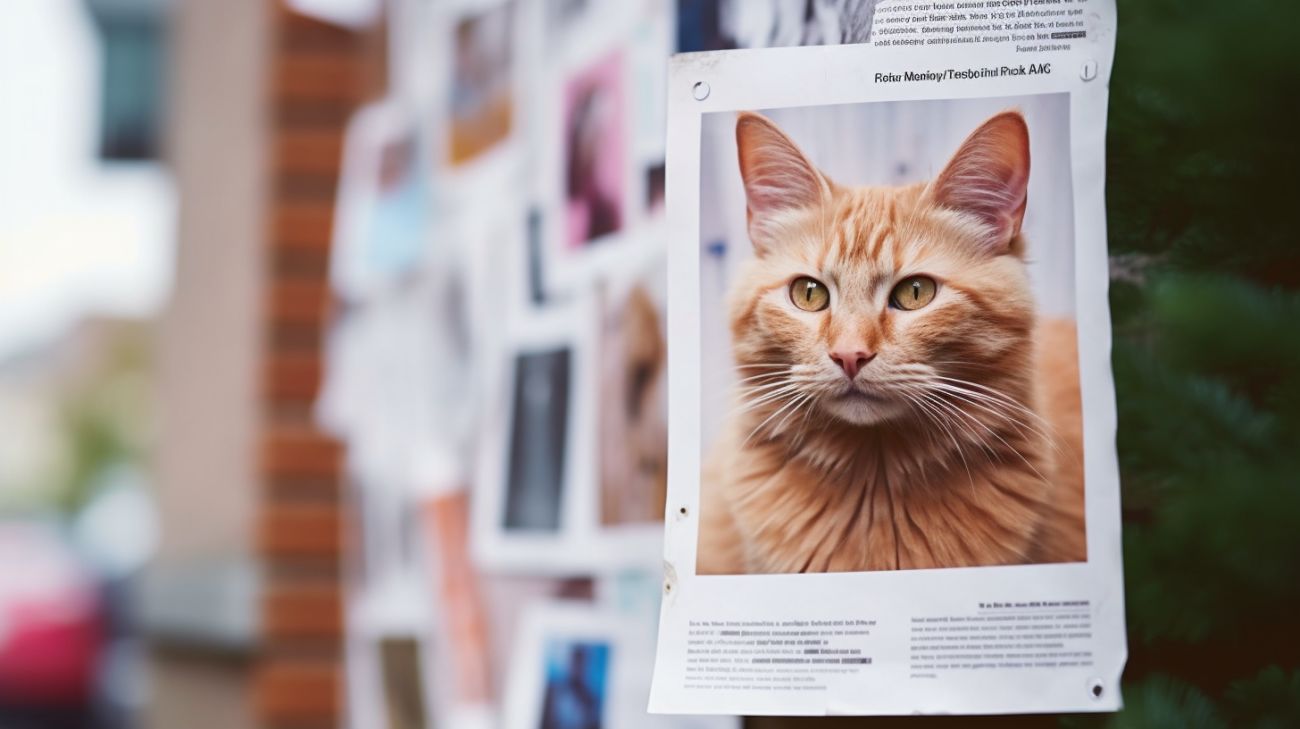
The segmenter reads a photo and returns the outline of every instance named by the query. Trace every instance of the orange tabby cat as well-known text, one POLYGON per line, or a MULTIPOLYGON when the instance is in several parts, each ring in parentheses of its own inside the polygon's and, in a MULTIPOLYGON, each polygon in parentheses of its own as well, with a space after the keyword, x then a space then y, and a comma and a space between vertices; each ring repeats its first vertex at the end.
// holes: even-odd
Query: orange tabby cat
POLYGON ((775 124, 755 113, 741 113, 736 132, 755 258, 742 271, 731 292, 730 321, 739 382, 738 402, 702 470, 699 574, 848 571, 1085 561, 1080 395, 1073 323, 1037 319, 1024 261, 1026 244, 1020 233, 1030 166, 1028 128, 1019 112, 1004 112, 989 119, 970 135, 934 181, 899 187, 844 187, 822 174, 775 124))

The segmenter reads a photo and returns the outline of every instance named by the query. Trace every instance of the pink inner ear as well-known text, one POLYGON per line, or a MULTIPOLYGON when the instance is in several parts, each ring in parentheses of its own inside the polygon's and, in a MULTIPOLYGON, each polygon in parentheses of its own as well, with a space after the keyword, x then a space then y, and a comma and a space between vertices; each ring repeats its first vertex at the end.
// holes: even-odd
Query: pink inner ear
POLYGON ((763 246, 763 228, 769 216, 780 211, 808 207, 819 203, 822 199, 824 184, 818 173, 791 140, 766 118, 753 113, 742 113, 737 123, 736 131, 741 175, 744 183, 752 238, 756 245, 763 246))
POLYGON ((1001 253, 1020 230, 1027 201, 1027 185, 1030 167, 1028 130, 1023 117, 1017 112, 1005 112, 990 119, 969 136, 933 184, 933 201, 939 205, 973 216, 990 228, 989 247, 1001 253))
POLYGON ((741 161, 748 203, 755 212, 763 212, 792 207, 801 207, 816 203, 819 191, 816 179, 801 158, 782 145, 776 144, 762 144, 748 154, 742 154, 741 161))

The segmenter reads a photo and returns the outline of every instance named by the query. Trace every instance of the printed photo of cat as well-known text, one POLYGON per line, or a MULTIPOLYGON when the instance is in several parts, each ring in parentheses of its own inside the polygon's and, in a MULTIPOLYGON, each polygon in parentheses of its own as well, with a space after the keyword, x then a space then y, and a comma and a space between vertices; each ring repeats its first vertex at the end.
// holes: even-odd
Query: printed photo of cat
MULTIPOLYGON (((832 178, 770 117, 748 111, 722 120, 733 130, 747 239, 743 256, 720 281, 702 275, 703 286, 720 289, 717 340, 729 340, 730 400, 705 448, 701 484, 697 574, 755 574, 943 568, 1086 561, 1081 395, 1073 308, 1071 210, 1051 207, 1068 199, 1068 106, 1059 103, 1060 129, 1040 130, 1036 139, 1054 140, 1043 173, 1065 190, 1030 199, 1031 133, 1025 112, 985 110, 956 130, 912 102, 915 108, 865 113, 901 115, 889 123, 897 135, 861 141, 879 154, 902 155, 875 178, 885 184, 846 185, 832 178), (1063 231, 1053 239, 1037 239, 1024 231, 1028 207, 1043 231, 1063 231), (1068 310, 1045 310, 1040 299, 1059 288, 1068 310), (930 162, 906 165, 908 149, 925 150, 930 162)), ((818 161, 844 171, 852 155, 811 133, 800 138, 821 148, 818 161)), ((843 133, 853 127, 836 122, 810 127, 843 133)))

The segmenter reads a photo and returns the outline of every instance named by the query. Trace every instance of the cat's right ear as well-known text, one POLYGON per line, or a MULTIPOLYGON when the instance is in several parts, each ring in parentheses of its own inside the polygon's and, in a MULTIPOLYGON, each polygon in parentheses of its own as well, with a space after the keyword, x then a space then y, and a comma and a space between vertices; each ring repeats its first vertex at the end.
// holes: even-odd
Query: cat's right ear
POLYGON ((764 116, 751 112, 741 112, 737 119, 736 132, 740 171, 746 194, 749 235, 757 253, 761 255, 777 244, 782 236, 781 221, 789 213, 822 204, 831 195, 828 181, 809 161, 789 137, 764 116))
POLYGON ((938 205, 963 214, 981 224, 982 245, 985 250, 1000 254, 1008 250, 1011 242, 1020 232, 1026 207, 1030 160, 1029 131, 1024 117, 1017 111, 1007 111, 993 116, 970 134, 944 169, 929 187, 929 196, 938 205))

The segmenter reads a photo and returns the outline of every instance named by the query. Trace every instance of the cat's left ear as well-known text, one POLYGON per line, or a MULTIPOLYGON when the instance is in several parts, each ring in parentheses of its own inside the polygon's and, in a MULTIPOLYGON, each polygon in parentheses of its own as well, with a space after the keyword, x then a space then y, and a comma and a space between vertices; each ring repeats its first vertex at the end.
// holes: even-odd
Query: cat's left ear
POLYGON ((762 115, 751 112, 741 112, 738 116, 736 128, 737 147, 741 174, 746 194, 749 234, 757 253, 761 255, 779 244, 783 237, 782 222, 789 212, 819 207, 832 194, 829 183, 797 146, 777 125, 762 115))
POLYGON ((967 138, 944 169, 930 185, 928 195, 935 204, 968 215, 982 224, 986 249, 996 254, 1007 253, 1011 241, 1019 234, 1027 202, 1027 186, 1030 169, 1029 133, 1024 118, 1018 111, 1006 111, 986 121, 967 138))

